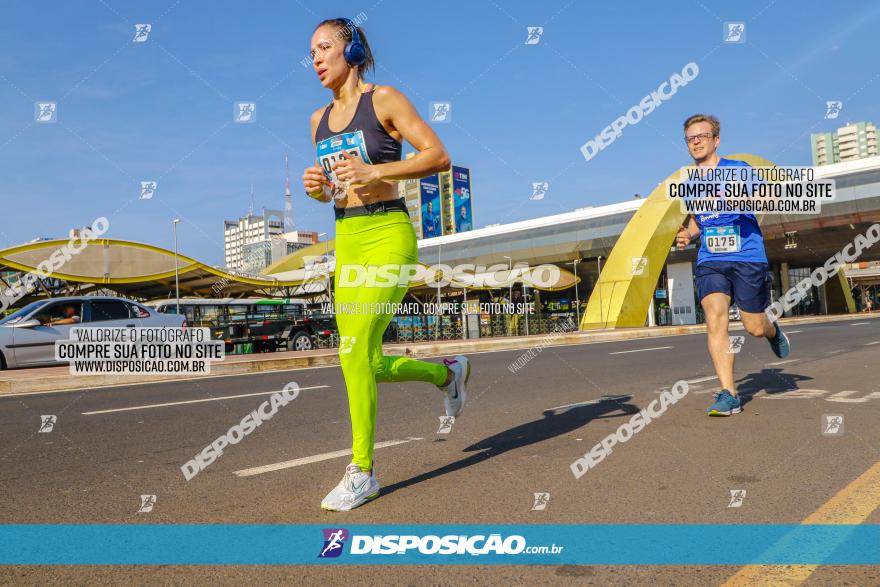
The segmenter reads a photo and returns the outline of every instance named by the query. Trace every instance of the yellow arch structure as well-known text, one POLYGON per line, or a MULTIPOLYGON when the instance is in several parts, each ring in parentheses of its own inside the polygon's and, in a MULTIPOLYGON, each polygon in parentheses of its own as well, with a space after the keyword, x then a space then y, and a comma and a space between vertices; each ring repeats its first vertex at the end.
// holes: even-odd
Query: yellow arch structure
MULTIPOLYGON (((660 274, 675 238, 678 229, 685 217, 680 208, 680 203, 666 197, 666 183, 678 179, 680 168, 655 188, 624 229, 602 270, 598 281, 589 299, 586 311, 581 320, 580 328, 585 330, 603 328, 645 326, 648 311, 660 274)), ((831 279, 825 285, 834 289, 834 297, 843 299, 841 307, 844 311, 854 307, 850 290, 840 279, 831 279)), ((754 167, 765 167, 776 166, 771 161, 751 154, 733 154, 725 158, 745 161, 754 167)))

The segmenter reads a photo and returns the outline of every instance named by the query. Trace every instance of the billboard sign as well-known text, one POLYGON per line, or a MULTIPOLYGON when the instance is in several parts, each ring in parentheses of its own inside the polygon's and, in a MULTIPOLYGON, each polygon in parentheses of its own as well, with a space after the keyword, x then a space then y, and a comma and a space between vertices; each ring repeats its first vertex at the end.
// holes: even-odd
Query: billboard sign
POLYGON ((437 174, 420 179, 420 198, 422 238, 430 238, 442 235, 442 212, 440 199, 439 178, 437 174))
POLYGON ((468 231, 473 229, 473 217, 472 206, 470 173, 469 169, 462 167, 452 166, 452 178, 454 213, 454 224, 456 233, 461 232, 468 231))

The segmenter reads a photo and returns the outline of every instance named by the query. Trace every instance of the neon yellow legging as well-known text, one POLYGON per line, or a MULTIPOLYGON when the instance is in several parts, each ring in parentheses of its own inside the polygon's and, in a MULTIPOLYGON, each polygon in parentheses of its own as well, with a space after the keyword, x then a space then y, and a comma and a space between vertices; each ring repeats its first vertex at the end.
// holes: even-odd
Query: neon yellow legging
POLYGON ((393 314, 370 311, 370 306, 397 304, 402 301, 408 289, 408 283, 385 287, 367 283, 357 283, 354 272, 345 266, 364 267, 383 265, 395 275, 401 275, 400 265, 417 264, 418 258, 415 232, 407 214, 400 210, 365 216, 348 217, 336 221, 336 261, 334 306, 340 341, 339 358, 347 388, 352 431, 353 461, 364 471, 372 470, 377 402, 377 382, 422 381, 440 385, 446 381, 447 369, 445 365, 395 356, 384 356, 382 352, 382 337, 392 318, 393 314))

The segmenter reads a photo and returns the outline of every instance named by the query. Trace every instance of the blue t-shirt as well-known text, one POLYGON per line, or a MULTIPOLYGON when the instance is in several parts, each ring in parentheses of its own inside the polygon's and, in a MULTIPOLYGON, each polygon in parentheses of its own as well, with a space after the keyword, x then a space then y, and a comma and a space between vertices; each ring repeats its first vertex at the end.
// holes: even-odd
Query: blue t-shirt
MULTIPOLYGON (((730 261, 768 263, 765 250, 762 232, 755 216, 751 213, 735 214, 713 213, 693 214, 700 229, 701 234, 700 238, 701 242, 697 260, 698 265, 707 261, 730 261), (730 228, 739 233, 739 252, 711 252, 706 245, 707 228, 719 234, 731 234, 730 228)), ((749 166, 748 162, 721 158, 716 166, 749 166)))

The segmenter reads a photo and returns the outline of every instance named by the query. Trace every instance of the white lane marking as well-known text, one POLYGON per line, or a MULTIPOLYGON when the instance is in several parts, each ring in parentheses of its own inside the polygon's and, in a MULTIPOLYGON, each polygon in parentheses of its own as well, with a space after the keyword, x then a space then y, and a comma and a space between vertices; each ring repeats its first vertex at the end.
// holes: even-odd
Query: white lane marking
POLYGON ((549 409, 550 411, 554 411, 566 408, 570 408, 598 404, 604 402, 616 401, 630 396, 626 395, 614 395, 612 396, 604 396, 600 398, 554 407, 549 409))
POLYGON ((871 324, 868 322, 858 322, 860 323, 854 323, 850 325, 852 326, 858 326, 871 324))
POLYGON ((880 344, 880 341, 874 341, 872 342, 866 343, 865 346, 870 346, 878 344, 880 344))
MULTIPOLYGON (((172 406, 224 400, 265 395, 270 395, 276 393, 282 390, 260 392, 245 394, 216 397, 165 403, 135 406, 122 408, 110 409, 87 412, 82 412, 82 415, 91 415, 120 412, 147 409, 172 406)), ((321 385, 319 386, 301 387, 300 390, 304 390, 326 388, 331 387, 327 385, 321 385)))
POLYGON ((799 333, 803 331, 801 330, 794 330, 790 331, 786 331, 785 333, 786 335, 790 334, 799 333))
MULTIPOLYGON (((284 469, 342 457, 353 454, 350 449, 346 449, 282 462, 256 467, 235 471, 232 473, 239 477, 247 477, 284 469)), ((410 437, 406 439, 380 442, 374 445, 374 449, 378 449, 398 445, 415 441, 423 440, 423 438, 410 437)))
POLYGON ((800 359, 789 359, 791 360, 786 360, 769 363, 767 363, 767 365, 774 366, 776 366, 790 363, 798 361, 800 359))
POLYGON ((632 353, 659 350, 674 348, 673 346, 664 346, 660 347, 655 347, 640 349, 629 350, 625 351, 609 352, 608 354, 612 355, 632 353))
MULTIPOLYGON (((82 394, 96 392, 111 391, 123 387, 128 387, 152 385, 189 383, 193 382, 197 385, 200 381, 223 378, 248 376, 253 377, 264 375, 277 375, 282 372, 332 368, 340 368, 338 364, 333 365, 320 365, 304 367, 288 367, 243 373, 238 373, 208 376, 201 376, 185 379, 165 379, 161 380, 120 383, 111 385, 87 386, 77 389, 66 389, 31 392, 5 393, 0 393, 0 400, 11 397, 28 396, 34 396, 65 393, 76 394, 82 394)), ((437 355, 446 357, 447 355, 437 355)))
POLYGON ((686 380, 688 384, 693 384, 700 383, 713 380, 718 379, 718 376, 706 376, 708 377, 704 377, 696 379, 690 380, 686 380))

